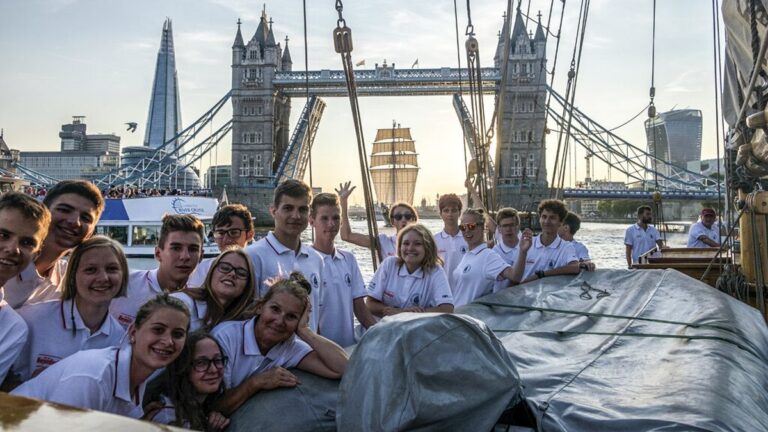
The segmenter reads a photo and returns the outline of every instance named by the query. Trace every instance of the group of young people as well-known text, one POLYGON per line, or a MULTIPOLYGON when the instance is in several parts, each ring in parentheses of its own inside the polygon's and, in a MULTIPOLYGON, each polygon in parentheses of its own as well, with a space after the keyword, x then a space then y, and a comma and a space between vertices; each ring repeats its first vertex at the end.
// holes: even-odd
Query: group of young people
POLYGON ((295 367, 327 378, 340 378, 349 358, 342 347, 353 345, 364 331, 386 316, 404 312, 453 312, 454 308, 515 284, 551 276, 595 269, 585 249, 572 239, 580 224, 560 201, 543 201, 538 210, 542 233, 534 237, 530 230, 520 231, 520 218, 514 209, 501 209, 492 221, 484 210, 462 208, 461 199, 452 193, 441 197, 438 205, 445 229, 435 235, 419 222, 417 210, 403 202, 392 206, 389 215, 397 232, 373 239, 382 259, 372 280, 366 285, 354 255, 335 246, 336 237, 361 246, 371 246, 371 237, 351 231, 347 213, 348 198, 355 188, 343 183, 336 192, 316 194, 302 181, 289 180, 276 187, 270 210, 275 228, 255 243, 251 213, 239 203, 221 207, 212 220, 212 236, 222 252, 215 258, 201 260, 205 225, 192 215, 165 215, 155 253, 157 269, 131 271, 119 243, 93 233, 104 206, 102 194, 88 181, 64 181, 49 190, 43 203, 23 194, 11 193, 0 196, 0 376, 4 390, 20 395, 191 428, 216 430, 226 427, 230 414, 255 393, 299 384, 298 378, 287 369, 295 367), (315 231, 312 244, 303 244, 300 237, 310 223, 315 231), (485 232, 496 233, 496 243, 486 241, 485 232))

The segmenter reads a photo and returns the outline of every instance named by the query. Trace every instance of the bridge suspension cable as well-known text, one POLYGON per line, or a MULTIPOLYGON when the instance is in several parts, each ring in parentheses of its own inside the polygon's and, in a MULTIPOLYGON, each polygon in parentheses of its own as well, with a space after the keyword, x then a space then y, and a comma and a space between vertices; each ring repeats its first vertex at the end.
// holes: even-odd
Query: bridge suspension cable
MULTIPOLYGON (((463 99, 463 81, 461 77, 461 55, 459 39, 458 21, 457 4, 457 0, 453 0, 454 9, 455 29, 457 60, 459 93, 459 97, 463 99)), ((466 147, 467 143, 466 136, 466 132, 464 122, 461 122, 462 130, 462 146, 464 161, 465 179, 469 179, 468 170, 467 150, 466 147)))
POLYGON ((341 55, 349 97, 357 143, 365 202, 369 241, 373 267, 375 272, 379 261, 378 256, 378 230, 372 192, 370 173, 367 160, 367 151, 362 130, 362 126, 352 61, 351 54, 353 47, 351 29, 347 26, 343 16, 343 4, 341 0, 336 0, 335 7, 338 13, 337 27, 333 33, 335 51, 341 55))

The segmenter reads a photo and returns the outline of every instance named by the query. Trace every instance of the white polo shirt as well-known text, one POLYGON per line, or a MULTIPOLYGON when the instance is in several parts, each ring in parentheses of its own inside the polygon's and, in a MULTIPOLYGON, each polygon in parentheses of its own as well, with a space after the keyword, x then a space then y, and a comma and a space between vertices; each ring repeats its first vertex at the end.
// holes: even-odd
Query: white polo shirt
POLYGON ((426 273, 421 267, 412 273, 408 273, 406 265, 398 265, 396 257, 389 257, 383 261, 367 288, 367 295, 391 307, 402 308, 417 306, 423 308, 430 308, 445 304, 455 304, 445 271, 439 266, 426 273))
POLYGON ((129 273, 127 292, 127 297, 117 297, 113 299, 110 305, 110 314, 126 329, 134 320, 139 309, 145 302, 159 294, 163 293, 163 289, 161 288, 157 277, 158 269, 151 270, 134 270, 129 273))
POLYGON ((713 223, 711 228, 707 228, 700 220, 691 226, 688 238, 687 247, 692 248, 707 248, 711 247, 698 238, 703 235, 715 242, 719 244, 720 242, 720 231, 719 224, 713 223))
MULTIPOLYGON (((519 256, 519 240, 514 247, 509 247, 502 242, 496 243, 492 250, 498 254, 506 263, 513 267, 519 256)), ((510 286, 512 282, 504 277, 502 280, 498 280, 494 283, 493 290, 494 293, 510 286)))
POLYGON ((204 301, 194 299, 185 292, 176 292, 169 295, 183 302, 190 312, 190 324, 189 331, 191 332, 199 329, 205 326, 204 318, 207 311, 207 303, 204 301))
POLYGON ((458 285, 454 292, 454 305, 458 307, 469 303, 482 296, 492 293, 496 282, 502 280, 498 278, 504 270, 509 266, 499 255, 482 243, 466 253, 453 273, 458 285))
POLYGON ((68 300, 57 300, 24 306, 18 312, 28 325, 29 331, 29 338, 21 354, 11 370, 22 381, 26 381, 42 372, 46 368, 63 359, 79 351, 117 346, 121 344, 125 331, 121 325, 109 313, 100 327, 94 334, 87 328, 76 306, 73 309, 73 299, 68 300), (73 316, 75 331, 73 335, 73 316))
POLYGON ((571 242, 574 248, 574 250, 579 261, 591 261, 591 256, 590 258, 589 252, 586 246, 582 243, 578 241, 574 240, 571 242))
POLYGON ((535 274, 535 272, 540 270, 545 271, 556 269, 578 260, 575 250, 572 243, 563 240, 556 236, 555 240, 548 246, 544 246, 539 236, 534 236, 532 245, 527 253, 524 273, 522 279, 525 280, 535 274))
POLYGON ((95 350, 80 351, 48 368, 35 378, 24 383, 10 393, 14 395, 24 396, 67 405, 111 413, 140 419, 143 414, 142 403, 146 382, 140 383, 137 400, 132 399, 130 389, 130 367, 132 350, 130 345, 126 344, 119 347, 113 347, 95 350))
POLYGON ((262 354, 257 343, 254 330, 256 317, 246 321, 229 321, 220 324, 213 329, 212 335, 221 345, 223 352, 230 360, 224 370, 224 383, 226 388, 232 388, 238 386, 250 376, 277 367, 291 368, 297 366, 313 349, 294 334, 287 340, 272 347, 266 355, 262 354))
POLYGON ((48 276, 41 276, 37 271, 34 262, 30 262, 28 266, 20 273, 15 277, 6 282, 2 289, 5 294, 5 301, 15 309, 18 309, 25 304, 29 304, 38 303, 49 300, 58 299, 61 297, 61 283, 66 269, 67 263, 67 259, 58 259, 48 276))
POLYGON ((447 275, 451 289, 456 290, 456 280, 454 279, 453 272, 460 262, 462 258, 468 249, 466 241, 460 231, 454 236, 450 235, 443 230, 433 235, 438 249, 438 254, 444 263, 443 267, 447 275))
POLYGON ((639 263, 639 256, 657 247, 657 241, 660 240, 660 235, 656 228, 652 225, 648 225, 645 230, 636 223, 628 227, 625 232, 624 243, 632 247, 631 254, 632 263, 639 263))
POLYGON ((217 258, 208 258, 204 259, 197 265, 195 269, 190 275, 187 282, 187 287, 197 288, 202 287, 203 284, 211 267, 213 262, 217 258))
POLYGON ((0 291, 0 382, 4 381, 7 373, 23 349, 28 337, 28 329, 26 323, 8 303, 4 301, 2 291, 0 291))
POLYGON ((322 299, 321 295, 323 276, 323 260, 317 252, 307 245, 302 244, 298 253, 278 241, 271 230, 267 236, 248 246, 245 250, 252 260, 257 280, 257 296, 262 297, 266 294, 269 288, 265 282, 277 276, 288 277, 292 271, 300 271, 312 286, 310 297, 312 308, 309 325, 312 330, 317 331, 322 305, 322 299))
POLYGON ((397 256, 397 234, 388 235, 383 233, 378 234, 380 256, 382 261, 388 257, 397 256))
POLYGON ((322 310, 319 323, 320 334, 343 347, 355 344, 354 329, 354 315, 353 300, 367 296, 364 282, 356 259, 351 252, 337 249, 331 256, 313 248, 323 258, 324 268, 324 273, 322 295, 322 310))

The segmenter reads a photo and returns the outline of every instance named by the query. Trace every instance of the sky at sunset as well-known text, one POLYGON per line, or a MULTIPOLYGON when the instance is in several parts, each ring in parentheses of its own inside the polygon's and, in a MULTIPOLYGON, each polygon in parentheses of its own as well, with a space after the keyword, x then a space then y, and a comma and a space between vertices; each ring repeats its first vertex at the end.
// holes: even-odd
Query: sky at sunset
MULTIPOLYGON (((231 82, 231 48, 238 18, 243 21, 242 32, 247 41, 255 31, 264 2, 238 0, 3 0, 0 4, 0 121, 9 147, 25 151, 59 150, 59 128, 74 115, 85 115, 89 133, 117 133, 123 146, 142 145, 155 64, 163 21, 169 16, 173 23, 183 125, 199 117, 229 90, 231 82), (134 134, 125 131, 125 122, 138 122, 139 128, 134 134)), ((591 0, 575 105, 609 129, 627 121, 647 105, 651 74, 652 0, 621 1, 591 0)), ((457 58, 452 1, 345 0, 344 16, 354 35, 354 61, 366 60, 366 69, 385 60, 407 69, 418 59, 419 68, 456 67, 457 58)), ((703 158, 715 157, 715 100, 711 1, 680 0, 657 3, 656 102, 659 112, 675 108, 695 108, 704 111, 703 158)), ((361 98, 362 120, 369 149, 377 128, 390 127, 393 120, 411 128, 420 156, 421 169, 414 200, 461 190, 464 176, 461 128, 448 96, 361 98)), ((313 184, 328 190, 347 178, 360 185, 355 137, 347 98, 325 98, 327 105, 313 149, 313 184)), ((333 0, 308 0, 308 69, 341 69, 341 60, 334 50, 331 36, 337 17, 333 0)), ((288 35, 294 70, 305 70, 301 0, 266 1, 266 13, 274 19, 274 34, 280 42, 288 35)), ((482 66, 492 66, 506 0, 472 0, 472 21, 479 40, 482 66)), ((554 88, 564 94, 566 72, 573 52, 579 1, 567 1, 554 88)), ((634 144, 645 147, 644 115, 615 132, 634 144)), ((201 166, 229 163, 230 141, 227 137, 215 154, 205 158, 201 166)), ((462 63, 467 18, 466 1, 458 1, 462 63)), ((572 183, 584 177, 582 153, 576 152, 579 168, 570 171, 567 180, 572 183)), ((551 1, 532 1, 531 16, 541 9, 545 19, 551 1)), ((304 103, 303 97, 292 100, 292 129, 304 103)), ((556 32, 563 2, 554 1, 552 32, 556 32)), ((552 37, 548 44, 549 68, 553 65, 556 39, 552 37)), ((224 123, 231 114, 230 104, 220 113, 217 123, 224 123)), ((598 166, 593 177, 608 178, 608 169, 598 166)), ((556 141, 554 134, 548 140, 550 165, 556 141)), ((489 119, 494 98, 486 97, 489 119)), ((625 180, 616 170, 610 179, 625 180)), ((353 201, 362 202, 362 194, 355 193, 353 201)))

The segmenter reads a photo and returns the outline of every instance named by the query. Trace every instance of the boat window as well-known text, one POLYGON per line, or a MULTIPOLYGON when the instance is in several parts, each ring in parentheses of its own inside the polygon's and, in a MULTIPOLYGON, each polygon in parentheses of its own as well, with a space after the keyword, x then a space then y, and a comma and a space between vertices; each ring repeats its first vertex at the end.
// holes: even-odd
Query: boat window
POLYGON ((142 245, 149 245, 153 246, 157 245, 158 239, 159 239, 161 226, 157 225, 157 226, 133 226, 132 244, 133 246, 142 245))
POLYGON ((128 241, 128 226, 96 226, 96 234, 103 235, 107 236, 120 243, 126 245, 128 241))

